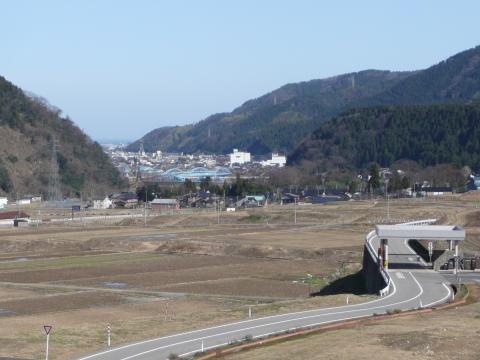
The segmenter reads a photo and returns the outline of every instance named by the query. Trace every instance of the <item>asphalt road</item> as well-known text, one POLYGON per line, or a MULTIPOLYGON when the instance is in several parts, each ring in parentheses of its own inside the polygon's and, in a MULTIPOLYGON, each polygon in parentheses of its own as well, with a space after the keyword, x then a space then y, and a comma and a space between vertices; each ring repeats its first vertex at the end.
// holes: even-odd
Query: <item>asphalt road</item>
POLYGON ((241 340, 247 336, 255 338, 299 328, 311 327, 343 320, 354 319, 395 310, 406 310, 421 307, 428 307, 450 300, 453 294, 447 279, 435 272, 423 269, 423 263, 408 246, 405 241, 390 243, 390 263, 392 268, 389 272, 392 282, 389 294, 385 297, 364 303, 319 309, 251 319, 204 329, 200 329, 124 345, 108 349, 83 357, 78 360, 125 360, 129 359, 144 360, 154 360, 165 359, 172 353, 182 356, 190 355, 202 350, 202 342, 204 350, 228 344, 236 340, 241 340))
POLYGON ((458 273, 456 277, 451 271, 445 272, 441 272, 442 276, 446 279, 446 281, 456 284, 457 283, 476 284, 480 285, 480 271, 476 270, 478 271, 458 271, 458 273))

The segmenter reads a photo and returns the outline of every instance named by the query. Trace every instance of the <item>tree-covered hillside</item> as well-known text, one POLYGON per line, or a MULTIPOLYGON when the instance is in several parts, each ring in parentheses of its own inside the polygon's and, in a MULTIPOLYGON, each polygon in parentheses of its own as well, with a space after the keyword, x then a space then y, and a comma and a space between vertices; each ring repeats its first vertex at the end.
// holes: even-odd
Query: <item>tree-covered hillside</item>
POLYGON ((61 192, 65 195, 77 193, 81 191, 96 194, 103 194, 107 191, 124 185, 124 181, 98 143, 94 142, 84 133, 68 118, 62 117, 59 110, 51 106, 44 100, 25 95, 23 91, 0 76, 0 193, 39 194, 46 194, 48 189, 49 173, 51 168, 52 148, 54 138, 58 144, 58 156, 59 176, 61 183, 61 192))
MULTIPOLYGON (((309 134, 333 116, 352 108, 392 104, 422 104, 480 99, 480 46, 458 54, 424 70, 413 72, 394 72, 370 70, 324 79, 286 85, 257 99, 248 101, 230 113, 212 115, 206 119, 191 125, 156 129, 146 135, 143 139, 147 151, 159 150, 169 151, 227 153, 234 147, 248 150, 255 154, 265 154, 273 150, 290 152, 309 134)), ((127 148, 132 151, 138 150, 139 140, 127 148)))
POLYGON ((324 124, 318 129, 293 152, 289 158, 290 164, 300 164, 304 162, 314 163, 320 169, 338 166, 349 168, 363 168, 373 161, 387 167, 398 159, 408 159, 416 161, 423 166, 445 163, 469 166, 473 169, 480 169, 480 102, 467 104, 451 103, 450 104, 381 106, 348 111, 324 124))
MULTIPOLYGON (((257 99, 251 100, 229 113, 215 114, 193 125, 160 128, 152 131, 141 139, 144 143, 145 150, 152 151, 159 149, 164 151, 193 153, 197 152, 228 153, 234 148, 244 149, 256 154, 264 154, 275 151, 290 152, 301 140, 329 118, 343 110, 351 103, 372 97, 385 91, 412 73, 368 70, 357 73, 347 74, 330 78, 286 85, 257 99)), ((136 141, 127 148, 131 151, 138 151, 140 141, 136 141)))

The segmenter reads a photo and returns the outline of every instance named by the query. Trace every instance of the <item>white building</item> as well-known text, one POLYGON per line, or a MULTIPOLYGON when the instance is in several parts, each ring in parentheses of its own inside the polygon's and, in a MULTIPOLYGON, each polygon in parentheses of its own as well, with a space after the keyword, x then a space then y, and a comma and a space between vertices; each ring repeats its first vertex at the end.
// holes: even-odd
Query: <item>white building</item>
POLYGON ((263 166, 273 166, 284 167, 286 164, 286 156, 284 155, 280 155, 277 153, 272 153, 272 157, 270 160, 262 161, 261 164, 263 166))
POLYGON ((93 208, 96 209, 108 209, 112 207, 112 201, 109 197, 105 197, 105 199, 101 200, 102 199, 97 200, 93 200, 93 208))
POLYGON ((1 209, 7 206, 8 202, 8 199, 5 197, 0 197, 0 209, 1 209))
POLYGON ((238 151, 238 149, 233 149, 233 153, 230 154, 230 166, 236 164, 240 165, 251 162, 251 153, 247 152, 238 151))

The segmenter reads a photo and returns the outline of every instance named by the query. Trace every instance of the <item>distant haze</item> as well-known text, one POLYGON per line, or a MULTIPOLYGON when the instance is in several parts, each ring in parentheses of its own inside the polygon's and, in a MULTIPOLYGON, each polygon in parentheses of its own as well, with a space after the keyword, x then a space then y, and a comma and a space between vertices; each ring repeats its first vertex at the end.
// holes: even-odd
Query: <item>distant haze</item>
POLYGON ((238 2, 216 1, 87 1, 19 0, 2 2, 0 74, 17 85, 47 99, 95 139, 112 143, 137 139, 154 128, 196 122, 213 113, 231 110, 249 99, 257 97, 285 84, 367 69, 411 70, 424 68, 458 52, 478 45, 478 20, 480 1, 449 2, 445 1, 339 1, 329 3, 317 1, 259 1, 247 0, 238 2))

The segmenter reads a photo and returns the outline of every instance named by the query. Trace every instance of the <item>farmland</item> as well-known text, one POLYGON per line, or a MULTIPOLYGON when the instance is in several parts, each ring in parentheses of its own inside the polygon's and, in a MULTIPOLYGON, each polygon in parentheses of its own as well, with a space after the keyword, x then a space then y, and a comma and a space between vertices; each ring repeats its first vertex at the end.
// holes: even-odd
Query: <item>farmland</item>
MULTIPOLYGON (((347 293, 350 301, 365 301, 368 296, 349 294, 347 288, 342 294, 317 297, 309 296, 335 280, 357 272, 360 268, 364 235, 373 225, 385 217, 386 205, 384 201, 360 201, 298 206, 296 225, 293 206, 272 206, 218 215, 213 212, 174 214, 151 214, 145 227, 141 218, 109 219, 89 222, 46 224, 36 228, 0 229, 0 317, 3 325, 0 329, 0 356, 16 356, 35 359, 41 357, 44 339, 41 330, 42 324, 49 323, 54 326, 51 342, 51 359, 65 359, 105 347, 107 323, 111 323, 114 344, 245 318, 251 305, 255 316, 345 303, 347 293)), ((437 218, 444 222, 469 224, 466 244, 473 251, 479 249, 478 203, 450 197, 442 200, 396 200, 391 202, 391 218, 399 221, 422 218, 437 218)))

